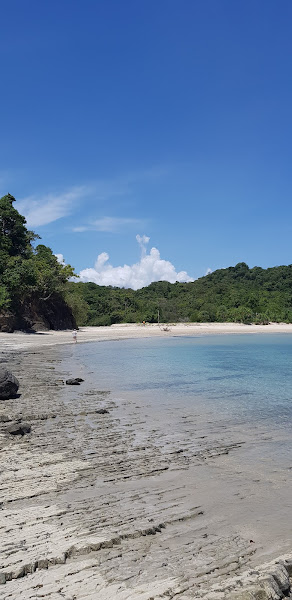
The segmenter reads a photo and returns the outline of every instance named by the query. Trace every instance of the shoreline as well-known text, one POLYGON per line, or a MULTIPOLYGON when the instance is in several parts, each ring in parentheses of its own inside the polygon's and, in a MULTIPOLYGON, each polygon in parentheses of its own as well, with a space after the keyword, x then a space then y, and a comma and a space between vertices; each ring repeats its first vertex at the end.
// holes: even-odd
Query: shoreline
MULTIPOLYGON (((133 393, 116 399, 111 392, 97 390, 95 379, 79 360, 69 331, 37 335, 37 340, 49 340, 43 344, 4 350, 5 359, 21 381, 21 398, 0 403, 0 413, 14 420, 20 417, 32 424, 32 434, 19 439, 7 438, 2 422, 0 439, 3 473, 0 519, 3 565, 0 575, 7 581, 1 588, 4 600, 52 598, 64 597, 91 600, 150 600, 165 596, 185 600, 200 598, 211 600, 232 599, 266 597, 251 595, 264 586, 275 590, 281 577, 286 584, 292 558, 288 541, 281 546, 285 523, 280 528, 268 521, 276 534, 274 547, 266 548, 267 538, 255 537, 256 518, 251 519, 251 530, 246 531, 244 525, 245 514, 256 503, 268 520, 272 505, 281 504, 281 487, 289 473, 284 473, 274 480, 270 504, 262 503, 270 487, 268 471, 256 485, 248 463, 248 450, 261 443, 264 449, 268 443, 266 432, 253 427, 244 441, 240 430, 234 431, 218 420, 212 424, 208 415, 190 411, 152 412, 143 398, 133 393), (63 380, 72 375, 84 377, 85 381, 79 388, 64 386, 63 380), (224 504, 237 499, 236 512, 226 518, 224 504), (287 567, 276 565, 280 553, 287 561, 287 567), (96 408, 108 411, 104 414, 97 413, 96 408)), ((129 339, 126 326, 114 326, 106 336, 98 335, 98 339, 88 339, 86 330, 82 341, 103 341, 107 339, 129 339)), ((21 340, 27 334, 5 334, 21 340)), ((168 334, 155 331, 154 336, 168 334)), ((209 326, 208 331, 214 334, 214 328, 209 326)), ((139 330, 133 337, 142 337, 139 330)))
MULTIPOLYGON (((247 325, 236 323, 201 323, 197 324, 171 324, 167 325, 147 324, 144 326, 141 324, 122 324, 105 327, 81 327, 77 335, 78 343, 109 341, 115 341, 126 339, 161 337, 169 337, 184 336, 241 334, 280 334, 292 334, 292 324, 276 323, 271 323, 268 325, 247 325)), ((2 351, 16 350, 28 349, 32 347, 40 347, 60 345, 73 343, 72 332, 67 330, 61 331, 50 331, 31 333, 18 332, 10 333, 6 333, 0 332, 0 346, 2 351)))

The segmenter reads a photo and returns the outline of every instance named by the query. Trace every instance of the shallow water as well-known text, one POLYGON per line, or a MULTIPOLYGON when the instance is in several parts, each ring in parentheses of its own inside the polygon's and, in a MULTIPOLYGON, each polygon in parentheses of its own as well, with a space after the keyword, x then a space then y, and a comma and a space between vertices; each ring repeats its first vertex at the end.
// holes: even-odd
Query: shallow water
POLYGON ((3 474, 2 497, 2 569, 7 577, 5 598, 35 598, 35 589, 56 596, 61 592, 68 597, 101 597, 105 600, 148 597, 205 598, 210 585, 226 589, 225 599, 230 597, 229 575, 235 575, 235 584, 240 589, 245 571, 256 573, 258 565, 291 551, 292 468, 290 381, 291 336, 248 335, 187 338, 168 338, 54 346, 36 352, 24 352, 10 357, 11 367, 21 382, 21 394, 18 400, 3 404, 3 412, 15 421, 19 416, 32 422, 32 433, 23 440, 9 440, 3 430, 1 441, 3 474), (79 386, 62 385, 69 376, 81 376, 85 381, 79 386), (35 569, 36 561, 48 559, 48 569, 35 569), (29 577, 12 578, 22 565, 29 577))
MULTIPOLYGON (((268 557, 273 558, 291 550, 291 490, 292 448, 291 442, 292 392, 291 360, 292 356, 292 334, 248 334, 244 335, 209 335, 193 337, 165 337, 157 339, 134 339, 70 346, 71 364, 66 367, 68 372, 85 378, 80 394, 91 393, 94 398, 95 390, 111 390, 109 398, 112 403, 112 414, 118 425, 122 441, 122 451, 128 459, 127 478, 137 468, 138 478, 133 481, 133 490, 143 489, 143 498, 153 486, 161 491, 162 500, 166 489, 170 493, 172 505, 185 512, 191 506, 201 507, 206 516, 207 538, 217 540, 211 554, 228 560, 235 546, 241 557, 247 551, 251 540, 253 556, 248 559, 251 565, 257 565, 268 557), (236 539, 245 547, 244 551, 238 550, 236 539)), ((177 540, 176 551, 180 546, 180 531, 177 540)), ((108 456, 110 463, 115 457, 108 456)), ((198 534, 193 531, 193 540, 198 534)), ((69 397, 73 390, 67 390, 69 397)), ((110 429, 109 434, 117 435, 110 429)))
POLYGON ((147 393, 148 401, 156 405, 162 402, 171 405, 175 404, 181 407, 205 408, 223 418, 238 424, 259 423, 272 423, 278 427, 290 428, 292 415, 292 336, 288 334, 268 334, 262 335, 212 335, 197 337, 177 337, 154 339, 113 341, 80 345, 75 348, 77 356, 91 372, 98 388, 111 389, 114 393, 134 392, 138 395, 147 393))

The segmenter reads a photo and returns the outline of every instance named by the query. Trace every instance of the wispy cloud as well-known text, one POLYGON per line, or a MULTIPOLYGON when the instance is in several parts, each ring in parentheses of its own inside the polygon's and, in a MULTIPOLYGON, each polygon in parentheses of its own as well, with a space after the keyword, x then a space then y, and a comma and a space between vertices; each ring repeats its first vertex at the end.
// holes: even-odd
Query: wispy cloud
POLYGON ((150 238, 146 236, 137 235, 136 238, 141 250, 141 256, 139 262, 132 265, 126 265, 114 267, 109 263, 109 256, 105 251, 98 256, 94 268, 89 268, 85 269, 80 272, 80 280, 86 282, 90 281, 100 285, 113 286, 136 289, 139 289, 148 285, 152 282, 163 280, 173 283, 177 281, 182 282, 194 280, 184 271, 177 272, 173 264, 169 261, 161 259, 159 249, 152 247, 148 255, 146 247, 150 238))
POLYGON ((88 187, 84 186, 80 186, 78 187, 74 187, 60 194, 48 194, 41 196, 32 195, 22 199, 16 203, 16 207, 20 213, 24 215, 27 221, 28 226, 35 227, 46 225, 72 213, 76 205, 84 196, 88 195, 88 187))
POLYGON ((143 226, 144 221, 140 219, 131 218, 113 217, 108 217, 106 216, 99 219, 93 220, 90 224, 82 226, 74 227, 73 230, 75 232, 82 232, 92 230, 92 231, 109 232, 115 233, 127 228, 134 226, 143 226))
MULTIPOLYGON (((135 184, 147 180, 155 179, 162 176, 166 173, 165 169, 155 167, 147 169, 116 176, 109 179, 100 179, 84 185, 74 186, 56 193, 34 194, 21 199, 16 203, 16 207, 26 218, 29 227, 37 227, 49 224, 61 218, 71 215, 78 206, 85 200, 87 201, 89 206, 96 206, 100 207, 103 203, 113 201, 118 197, 129 197, 133 195, 135 184)), ((73 228, 73 231, 86 231, 90 229, 100 231, 118 231, 124 227, 136 224, 137 227, 143 226, 143 220, 129 218, 109 217, 106 216, 89 222, 88 213, 84 218, 85 222, 73 228)))
MULTIPOLYGON (((158 167, 151 168, 137 171, 114 177, 108 180, 100 180, 92 184, 92 200, 98 203, 103 202, 109 202, 117 197, 129 197, 133 196, 134 186, 141 181, 147 181, 159 178, 165 175, 167 172, 166 168, 158 167)), ((114 217, 105 216, 98 218, 89 220, 83 224, 75 226, 72 230, 75 232, 95 231, 115 233, 130 227, 135 226, 141 228, 146 225, 146 221, 142 219, 123 217, 114 217)))

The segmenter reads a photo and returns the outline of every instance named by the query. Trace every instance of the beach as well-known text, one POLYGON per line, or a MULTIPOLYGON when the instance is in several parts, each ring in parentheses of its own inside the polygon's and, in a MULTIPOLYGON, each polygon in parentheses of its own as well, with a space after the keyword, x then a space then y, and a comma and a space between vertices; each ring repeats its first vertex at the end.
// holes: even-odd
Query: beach
MULTIPOLYGON (((167 406, 162 400, 161 407, 150 409, 146 394, 123 394, 118 398, 112 394, 111 386, 99 388, 93 375, 77 357, 71 331, 30 333, 0 334, 2 364, 11 370, 20 380, 19 398, 0 402, 1 490, 0 536, 1 552, 1 597, 6 600, 58 599, 147 600, 162 598, 189 600, 193 598, 224 599, 282 598, 281 593, 289 589, 292 560, 290 516, 292 491, 290 464, 277 469, 268 461, 255 471, 250 459, 256 453, 268 457, 271 448, 282 442, 284 433, 275 429, 271 437, 260 424, 253 423, 248 430, 239 426, 231 428, 222 418, 197 410, 167 406), (31 425, 31 433, 22 437, 10 436, 6 429, 9 424, 20 419, 31 425), (64 383, 70 376, 84 379, 80 386, 69 386, 64 383)), ((120 325, 96 328, 81 328, 77 335, 78 343, 142 338, 247 333, 292 333, 292 325, 274 324, 263 326, 232 324, 171 324, 167 326, 147 325, 120 325)))
MULTIPOLYGON (((248 325, 237 323, 199 323, 163 324, 159 325, 146 323, 145 327, 143 324, 123 324, 113 325, 109 327, 81 327, 78 332, 77 336, 79 342, 85 342, 153 337, 211 335, 218 334, 239 334, 262 333, 292 333, 292 324, 280 323, 271 323, 268 325, 256 325, 252 324, 248 325)), ((72 343, 72 332, 68 331, 40 331, 36 333, 26 334, 21 332, 11 333, 8 334, 0 332, 0 342, 2 350, 17 349, 72 343)))

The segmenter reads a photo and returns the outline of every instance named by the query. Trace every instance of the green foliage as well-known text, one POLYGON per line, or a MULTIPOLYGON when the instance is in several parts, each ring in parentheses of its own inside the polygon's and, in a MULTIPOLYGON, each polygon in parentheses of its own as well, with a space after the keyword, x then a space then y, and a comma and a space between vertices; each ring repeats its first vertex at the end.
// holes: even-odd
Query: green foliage
POLYGON ((74 271, 70 265, 64 265, 60 264, 50 248, 43 245, 38 245, 35 250, 34 257, 34 263, 36 274, 36 290, 42 296, 41 300, 47 300, 54 292, 62 293, 64 290, 64 286, 67 280, 74 275, 74 271))
POLYGON ((161 322, 178 322, 182 321, 201 322, 235 322, 264 324, 273 321, 292 322, 292 265, 271 268, 266 270, 259 267, 250 268, 244 263, 240 263, 233 267, 216 271, 191 283, 181 283, 155 282, 145 288, 136 291, 95 285, 94 283, 85 283, 69 284, 78 288, 78 292, 86 301, 88 308, 86 319, 82 321, 82 325, 102 325, 123 322, 157 322, 159 313, 161 322))
POLYGON ((2 312, 8 309, 16 314, 20 314, 24 305, 36 300, 44 304, 51 298, 56 299, 62 297, 71 308, 78 325, 94 325, 99 326, 125 322, 157 322, 159 316, 160 323, 167 322, 196 321, 201 322, 224 321, 261 324, 276 321, 292 322, 292 265, 276 267, 265 270, 259 267, 250 268, 243 262, 227 269, 218 270, 192 283, 177 283, 173 284, 163 281, 153 283, 147 287, 136 291, 85 283, 68 281, 75 274, 71 266, 60 264, 51 249, 41 244, 34 248, 32 242, 39 237, 26 228, 26 221, 13 206, 14 198, 8 194, 0 199, 0 308, 2 312))
POLYGON ((80 326, 85 324, 87 320, 88 316, 89 307, 85 299, 82 294, 81 289, 77 285, 69 282, 66 286, 65 298, 66 302, 70 307, 74 316, 77 325, 80 326))
POLYGON ((6 267, 3 271, 1 278, 1 282, 5 285, 11 296, 14 300, 24 298, 36 285, 36 272, 33 257, 25 259, 20 256, 13 256, 8 258, 6 263, 6 267))
POLYGON ((32 251, 31 242, 39 236, 26 229, 25 224, 26 222, 24 217, 19 214, 17 210, 12 206, 15 199, 12 195, 8 194, 0 199, 0 250, 2 254, 2 262, 4 256, 19 256, 26 257, 30 255, 32 251))
POLYGON ((2 285, 0 285, 0 310, 8 309, 10 305, 10 299, 6 286, 2 285))
POLYGON ((33 300, 46 302, 52 295, 64 297, 66 290, 67 280, 75 273, 70 265, 63 265, 59 264, 51 249, 43 245, 38 245, 35 249, 31 243, 40 237, 26 228, 26 222, 24 217, 20 215, 13 205, 14 197, 8 194, 0 199, 0 310, 10 309, 15 314, 20 314, 23 306, 33 300))

